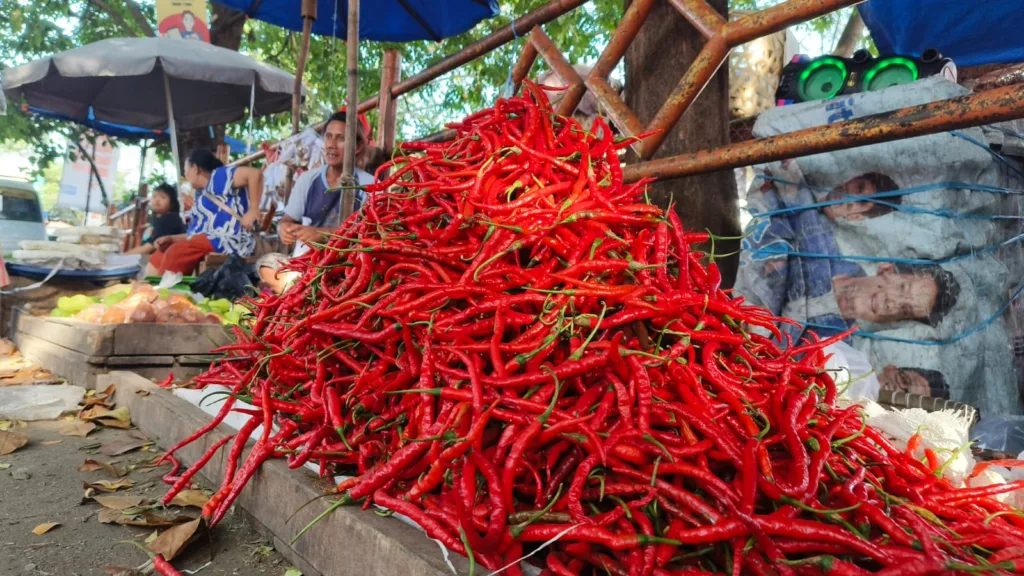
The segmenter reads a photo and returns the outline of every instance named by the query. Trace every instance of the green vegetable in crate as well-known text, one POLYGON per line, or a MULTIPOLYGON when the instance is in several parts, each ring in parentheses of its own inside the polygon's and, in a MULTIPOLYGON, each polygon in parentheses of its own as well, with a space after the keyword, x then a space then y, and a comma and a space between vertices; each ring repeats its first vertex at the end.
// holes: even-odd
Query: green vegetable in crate
POLYGON ((51 317, 64 318, 68 318, 73 316, 73 314, 67 311, 63 310, 58 307, 53 309, 50 314, 51 317))
POLYGON ((221 314, 227 313, 231 310, 233 305, 231 301, 224 298, 213 300, 208 303, 209 307, 213 312, 221 314))
POLYGON ((102 299, 101 303, 108 306, 112 306, 124 300, 128 296, 128 292, 120 291, 109 294, 102 299))
POLYGON ((58 299, 57 308, 72 315, 81 311, 94 303, 93 299, 85 295, 79 294, 71 297, 63 296, 58 299))

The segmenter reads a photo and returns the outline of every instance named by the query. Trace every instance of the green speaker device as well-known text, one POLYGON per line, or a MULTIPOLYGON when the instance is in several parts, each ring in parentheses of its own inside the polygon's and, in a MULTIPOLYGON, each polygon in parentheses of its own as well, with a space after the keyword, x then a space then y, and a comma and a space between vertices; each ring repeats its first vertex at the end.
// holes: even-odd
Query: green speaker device
POLYGON ((798 54, 783 70, 776 96, 779 106, 802 102, 832 99, 839 96, 863 92, 872 92, 898 85, 910 83, 922 78, 940 74, 955 82, 957 77, 956 65, 948 58, 944 58, 936 49, 927 49, 919 56, 889 55, 874 57, 866 50, 859 50, 851 58, 824 56, 812 59, 798 54))

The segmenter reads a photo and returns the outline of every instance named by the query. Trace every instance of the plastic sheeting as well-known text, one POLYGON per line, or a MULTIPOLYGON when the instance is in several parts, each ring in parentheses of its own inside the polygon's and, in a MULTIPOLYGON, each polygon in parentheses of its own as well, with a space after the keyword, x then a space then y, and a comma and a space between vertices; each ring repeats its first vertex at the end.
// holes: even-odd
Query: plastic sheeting
POLYGON ((1020 19, 1022 4, 1019 0, 988 1, 979 3, 962 0, 932 0, 928 3, 917 0, 870 0, 860 5, 859 10, 881 54, 919 55, 928 48, 936 48, 945 56, 953 59, 958 67, 997 63, 1024 62, 1024 35, 1020 35, 1020 19))
MULTIPOLYGON (((392 42, 431 40, 437 41, 466 32, 482 20, 498 15, 500 11, 496 0, 379 0, 360 4, 359 39, 392 42)), ((294 0, 218 0, 218 3, 246 13, 249 17, 295 31, 302 31, 301 3, 294 0)), ((317 0, 317 18, 312 25, 312 32, 319 35, 346 38, 348 1, 317 0)))

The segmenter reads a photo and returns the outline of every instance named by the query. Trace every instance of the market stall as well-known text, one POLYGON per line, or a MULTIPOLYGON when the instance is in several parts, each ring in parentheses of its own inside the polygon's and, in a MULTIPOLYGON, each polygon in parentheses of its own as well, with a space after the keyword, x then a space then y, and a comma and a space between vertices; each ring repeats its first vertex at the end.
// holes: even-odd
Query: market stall
MULTIPOLYGON (((286 264, 297 280, 285 293, 254 295, 212 364, 192 378, 167 378, 158 388, 118 374, 98 374, 97 381, 118 381, 120 401, 151 419, 167 449, 155 464, 170 464, 166 505, 202 475, 219 482, 192 529, 216 529, 237 503, 249 509, 315 574, 436 573, 484 570, 513 574, 956 574, 1024 572, 1021 462, 1010 458, 979 465, 970 446, 974 407, 954 404, 895 412, 866 399, 870 373, 844 357, 843 339, 862 332, 845 325, 821 339, 795 321, 722 287, 715 234, 686 230, 677 210, 646 201, 647 176, 675 176, 757 160, 797 166, 788 158, 1023 115, 1019 88, 955 97, 777 135, 758 130, 758 142, 716 151, 623 166, 620 153, 629 146, 652 154, 660 140, 637 135, 628 110, 613 110, 624 139, 599 117, 588 130, 572 117, 572 99, 556 114, 542 89, 526 81, 523 91, 451 125, 443 142, 403 142, 363 207, 309 252, 286 264), (294 471, 302 467, 320 476, 316 489, 294 471), (420 530, 441 548, 405 528, 398 521, 420 530)), ((37 339, 83 354, 81 321, 124 318, 118 302, 58 302, 52 317, 19 320, 27 355, 37 339), (67 312, 79 322, 51 318, 67 312)), ((785 5, 726 25, 695 11, 719 52, 749 25, 762 34, 797 19, 785 5)), ((90 352, 109 351, 113 368, 147 337, 131 322, 87 330, 90 352)), ((576 97, 585 82, 542 32, 532 33, 516 84, 541 52, 576 97)), ((626 48, 622 43, 587 76, 586 85, 614 104, 604 76, 626 48)), ((353 129, 358 106, 350 83, 347 129, 353 129)), ((828 8, 820 2, 803 5, 802 17, 828 8)), ((173 575, 160 554, 152 565, 173 575)))

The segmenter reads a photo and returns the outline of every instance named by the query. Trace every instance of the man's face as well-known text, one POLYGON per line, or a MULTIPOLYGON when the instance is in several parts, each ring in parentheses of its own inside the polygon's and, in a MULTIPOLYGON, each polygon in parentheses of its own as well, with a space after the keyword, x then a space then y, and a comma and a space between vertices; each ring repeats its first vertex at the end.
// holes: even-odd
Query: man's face
POLYGON ((195 22, 194 17, 190 14, 184 14, 182 18, 182 22, 185 29, 189 31, 193 30, 195 22))
POLYGON ((906 320, 925 320, 934 306, 938 295, 938 287, 932 275, 898 274, 890 263, 879 266, 876 276, 871 277, 846 279, 846 288, 837 292, 838 305, 843 317, 849 319, 864 320, 882 324, 906 320))
MULTIPOLYGON (((865 219, 865 214, 873 208, 874 203, 870 201, 860 201, 856 202, 848 202, 827 206, 822 209, 825 215, 832 220, 843 219, 851 221, 857 221, 865 219)), ((828 195, 828 201, 847 199, 851 196, 869 196, 877 193, 877 189, 871 181, 865 178, 858 177, 847 182, 828 195)))
POLYGON ((327 165, 337 168, 341 167, 343 163, 345 139, 345 122, 334 121, 327 124, 324 133, 324 145, 325 161, 327 165))
POLYGON ((884 367, 882 372, 879 376, 880 385, 883 390, 887 390, 895 392, 906 392, 922 396, 931 396, 931 388, 927 380, 924 376, 913 370, 898 368, 892 364, 884 367))

